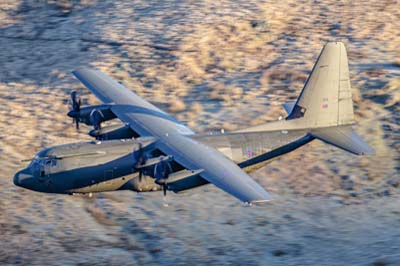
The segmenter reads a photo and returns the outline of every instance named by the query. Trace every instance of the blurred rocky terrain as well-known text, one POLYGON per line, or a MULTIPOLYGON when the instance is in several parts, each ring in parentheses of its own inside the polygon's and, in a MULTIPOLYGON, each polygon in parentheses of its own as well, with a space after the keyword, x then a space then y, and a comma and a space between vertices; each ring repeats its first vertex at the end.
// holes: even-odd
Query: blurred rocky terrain
POLYGON ((0 265, 119 265, 124 264, 179 265, 400 265, 400 34, 400 5, 399 1, 156 1, 29 1, 1 0, 0 5, 0 188, 0 265), (247 208, 230 196, 212 186, 184 195, 168 195, 169 208, 162 207, 162 193, 138 194, 127 192, 101 193, 92 198, 40 194, 15 187, 12 183, 13 174, 25 165, 19 161, 32 156, 43 147, 89 139, 86 127, 77 133, 66 115, 66 100, 72 89, 81 91, 89 105, 98 101, 69 73, 78 66, 91 66, 101 70, 145 98, 189 125, 196 133, 224 129, 228 131, 277 119, 285 114, 280 104, 297 97, 324 43, 335 40, 344 42, 348 52, 358 131, 376 151, 375 156, 357 157, 317 141, 277 160, 252 175, 276 198, 267 206, 247 208))

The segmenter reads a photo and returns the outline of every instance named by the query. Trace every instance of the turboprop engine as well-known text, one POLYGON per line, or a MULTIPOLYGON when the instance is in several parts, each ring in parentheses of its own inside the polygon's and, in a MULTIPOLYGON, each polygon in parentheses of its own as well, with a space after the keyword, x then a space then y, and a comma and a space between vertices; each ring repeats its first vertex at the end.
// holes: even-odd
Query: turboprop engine
POLYGON ((79 123, 82 122, 88 125, 92 125, 96 130, 101 129, 101 123, 116 118, 115 114, 111 110, 111 106, 106 104, 96 105, 91 106, 81 107, 81 100, 77 92, 73 91, 71 94, 69 102, 69 111, 67 115, 72 118, 76 125, 76 128, 79 129, 79 123))
POLYGON ((121 139, 125 139, 136 138, 140 136, 134 132, 130 127, 129 125, 123 124, 116 124, 118 125, 113 125, 102 127, 97 129, 95 128, 89 131, 89 135, 97 139, 98 140, 104 140, 121 139))

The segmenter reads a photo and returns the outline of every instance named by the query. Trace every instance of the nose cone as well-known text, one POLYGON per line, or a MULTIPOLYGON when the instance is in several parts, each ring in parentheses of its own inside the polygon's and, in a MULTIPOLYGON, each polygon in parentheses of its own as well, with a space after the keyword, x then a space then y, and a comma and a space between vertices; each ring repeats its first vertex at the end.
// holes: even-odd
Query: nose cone
POLYGON ((74 110, 72 110, 68 112, 67 115, 68 116, 72 118, 76 118, 78 116, 78 112, 74 110))
POLYGON ((32 189, 33 180, 33 176, 32 175, 27 169, 23 169, 15 174, 14 179, 14 184, 17 186, 23 187, 28 189, 32 189))
POLYGON ((16 173, 13 180, 14 184, 14 185, 19 186, 19 173, 20 172, 16 173))

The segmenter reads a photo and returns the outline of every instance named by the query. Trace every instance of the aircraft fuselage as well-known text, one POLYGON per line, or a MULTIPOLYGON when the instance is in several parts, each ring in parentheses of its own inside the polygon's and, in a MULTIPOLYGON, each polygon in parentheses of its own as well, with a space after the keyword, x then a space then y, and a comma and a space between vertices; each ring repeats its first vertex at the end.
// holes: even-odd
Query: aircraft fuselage
MULTIPOLYGON (((121 190, 130 190, 140 192, 160 191, 162 187, 154 182, 154 167, 149 167, 143 170, 143 175, 139 178, 139 171, 135 166, 135 157, 133 153, 137 152, 139 143, 146 149, 147 145, 153 153, 152 157, 161 155, 155 154, 157 143, 154 138, 140 138, 138 139, 129 139, 85 142, 68 144, 50 147, 38 152, 28 166, 16 174, 14 178, 14 183, 19 186, 40 192, 65 194, 88 193, 121 190)), ((260 134, 252 139, 242 139, 238 136, 227 135, 225 140, 219 135, 219 141, 214 140, 212 135, 200 137, 203 142, 222 153, 229 159, 239 164, 291 142, 304 134, 304 130, 290 131, 273 131, 268 134, 260 134)), ((181 192, 209 183, 198 175, 192 175, 183 173, 168 181, 170 190, 181 192)), ((252 163, 246 170, 250 172, 265 165, 268 161, 264 159, 262 163, 252 163)), ((195 145, 199 142, 196 137, 192 139, 187 136, 181 136, 189 141, 188 145, 195 145)), ((179 165, 173 164, 174 171, 182 170, 179 165)), ((276 153, 273 157, 281 155, 276 153)))

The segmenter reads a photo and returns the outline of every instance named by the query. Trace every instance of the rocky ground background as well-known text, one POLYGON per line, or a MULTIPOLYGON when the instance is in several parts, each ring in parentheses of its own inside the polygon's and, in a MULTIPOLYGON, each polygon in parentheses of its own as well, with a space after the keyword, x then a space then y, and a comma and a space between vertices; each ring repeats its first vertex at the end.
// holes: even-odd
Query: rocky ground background
POLYGON ((59 265, 186 264, 229 265, 400 265, 400 134, 400 47, 400 1, 160 1, 21 1, 1 0, 0 8, 0 264, 59 265), (13 174, 25 165, 19 161, 31 156, 46 146, 90 139, 85 128, 77 133, 66 116, 66 99, 72 90, 80 90, 89 105, 98 101, 69 73, 78 66, 90 66, 100 69, 140 95, 172 114, 198 132, 218 130, 232 130, 273 120, 285 115, 281 103, 296 98, 324 43, 337 40, 344 42, 348 51, 358 132, 377 150, 375 156, 357 157, 317 141, 275 161, 253 174, 254 179, 270 191, 275 200, 264 207, 246 207, 230 196, 212 186, 184 195, 168 195, 170 207, 163 207, 161 193, 137 194, 129 192, 101 193, 92 198, 39 194, 15 187, 12 183, 13 174))

